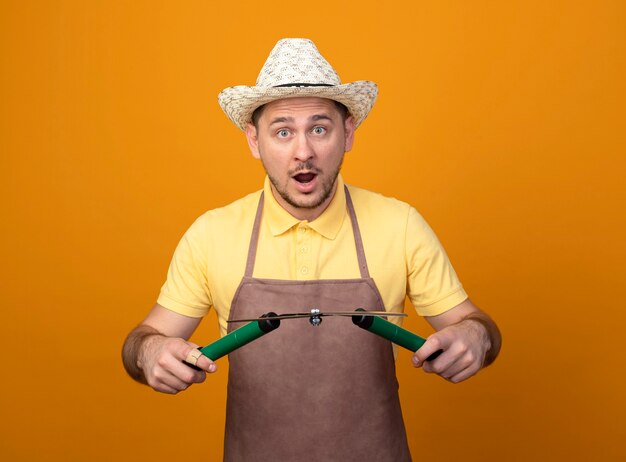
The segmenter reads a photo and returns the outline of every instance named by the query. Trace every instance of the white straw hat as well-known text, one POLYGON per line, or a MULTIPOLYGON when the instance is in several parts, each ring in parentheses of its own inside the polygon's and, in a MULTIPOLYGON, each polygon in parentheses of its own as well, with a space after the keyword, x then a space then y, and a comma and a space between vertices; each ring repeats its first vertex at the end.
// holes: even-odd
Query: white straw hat
POLYGON ((232 122, 241 130, 245 130, 247 123, 251 122, 251 116, 256 108, 272 101, 292 97, 304 97, 308 96, 326 98, 337 101, 345 105, 354 119, 356 128, 366 118, 376 99, 378 92, 377 85, 370 81, 358 81, 342 85, 337 73, 319 52, 313 42, 307 39, 283 39, 278 41, 266 61, 256 81, 256 86, 235 86, 224 89, 218 96, 220 106, 232 122))

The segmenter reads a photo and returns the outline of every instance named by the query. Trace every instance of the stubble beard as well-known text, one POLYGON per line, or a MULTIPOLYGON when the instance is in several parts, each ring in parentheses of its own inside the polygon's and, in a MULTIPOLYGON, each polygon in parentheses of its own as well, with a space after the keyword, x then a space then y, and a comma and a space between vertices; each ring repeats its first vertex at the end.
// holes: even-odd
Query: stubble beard
MULTIPOLYGON (((309 202, 299 201, 292 197, 287 190, 287 187, 282 187, 276 178, 271 175, 266 168, 269 180, 283 200, 291 206, 300 209, 315 209, 327 201, 333 193, 337 178, 341 169, 343 158, 337 167, 321 184, 321 189, 318 198, 313 202, 309 202)), ((319 179, 323 172, 315 167, 309 160, 297 166, 294 170, 288 172, 288 178, 290 179, 300 171, 306 170, 315 173, 319 179)))

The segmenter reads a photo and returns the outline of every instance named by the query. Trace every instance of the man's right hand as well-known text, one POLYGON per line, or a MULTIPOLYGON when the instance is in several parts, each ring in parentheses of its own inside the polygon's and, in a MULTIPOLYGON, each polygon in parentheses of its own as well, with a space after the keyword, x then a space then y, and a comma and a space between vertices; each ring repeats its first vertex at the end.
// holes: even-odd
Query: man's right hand
POLYGON ((194 383, 200 383, 204 381, 207 373, 211 373, 217 370, 215 363, 205 356, 200 356, 196 365, 203 370, 197 371, 183 363, 189 353, 198 346, 185 340, 189 338, 199 324, 201 319, 181 315, 156 304, 143 322, 132 330, 126 339, 122 352, 124 366, 129 375, 137 381, 148 385, 160 392, 175 394, 184 390, 194 383))
POLYGON ((204 355, 200 356, 196 364, 202 371, 197 371, 183 363, 188 354, 198 346, 179 338, 168 337, 155 333, 144 338, 138 351, 137 366, 142 370, 146 383, 156 391, 173 394, 186 390, 189 386, 195 383, 202 383, 206 378, 206 373, 214 373, 217 369, 216 364, 204 355))

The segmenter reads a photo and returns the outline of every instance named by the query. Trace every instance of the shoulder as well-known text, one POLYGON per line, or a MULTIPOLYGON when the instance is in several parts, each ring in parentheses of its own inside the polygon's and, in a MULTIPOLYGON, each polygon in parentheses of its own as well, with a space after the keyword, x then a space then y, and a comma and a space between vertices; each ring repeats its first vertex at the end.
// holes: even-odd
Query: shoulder
POLYGON ((405 202, 394 198, 385 196, 379 193, 349 185, 348 189, 359 219, 367 219, 372 218, 379 222, 388 222, 406 221, 409 215, 417 212, 412 206, 405 202))
POLYGON ((256 191, 245 196, 231 203, 224 206, 209 210, 200 215, 196 221, 196 222, 209 224, 214 223, 220 223, 235 222, 239 220, 249 218, 251 214, 253 219, 259 200, 261 191, 256 191))
POLYGON ((419 212, 411 205, 403 201, 374 192, 353 186, 348 186, 360 226, 364 231, 370 230, 375 232, 379 235, 397 238, 411 236, 411 240, 424 238, 430 241, 433 237, 433 231, 419 212))
POLYGON ((251 228, 254 219, 260 196, 261 190, 249 194, 227 205, 206 211, 195 220, 188 230, 186 234, 192 236, 198 237, 203 236, 217 236, 235 232, 242 227, 246 227, 248 223, 251 228))

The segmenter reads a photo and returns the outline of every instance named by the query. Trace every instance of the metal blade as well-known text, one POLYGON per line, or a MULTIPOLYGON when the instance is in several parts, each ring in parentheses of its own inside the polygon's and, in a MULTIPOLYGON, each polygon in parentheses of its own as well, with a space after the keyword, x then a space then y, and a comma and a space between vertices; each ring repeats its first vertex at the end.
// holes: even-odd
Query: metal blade
POLYGON ((380 311, 347 311, 345 312, 321 312, 318 316, 353 316, 357 315, 362 316, 395 316, 404 317, 409 316, 404 313, 400 313, 380 311))
POLYGON ((226 321, 229 323, 258 321, 263 319, 270 320, 275 320, 292 319, 317 317, 330 316, 356 316, 354 315, 363 316, 397 316, 404 317, 408 316, 407 314, 381 311, 342 311, 340 312, 320 312, 316 314, 308 312, 292 313, 282 314, 274 316, 265 316, 261 318, 239 319, 226 321))
POLYGON ((291 314, 286 314, 273 316, 269 316, 257 318, 243 319, 231 320, 227 320, 228 323, 245 322, 249 322, 262 320, 266 319, 271 320, 294 319, 301 318, 310 318, 312 315, 309 313, 293 313, 291 314))

